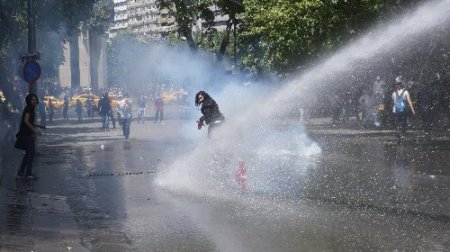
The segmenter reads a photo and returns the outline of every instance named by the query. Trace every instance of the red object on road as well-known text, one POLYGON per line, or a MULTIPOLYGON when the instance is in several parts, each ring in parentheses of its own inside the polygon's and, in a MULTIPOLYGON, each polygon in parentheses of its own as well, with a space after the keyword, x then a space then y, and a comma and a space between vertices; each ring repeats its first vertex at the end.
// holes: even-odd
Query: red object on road
POLYGON ((241 188, 242 189, 247 189, 247 173, 244 161, 239 161, 238 169, 237 170, 235 175, 235 179, 238 184, 241 188))

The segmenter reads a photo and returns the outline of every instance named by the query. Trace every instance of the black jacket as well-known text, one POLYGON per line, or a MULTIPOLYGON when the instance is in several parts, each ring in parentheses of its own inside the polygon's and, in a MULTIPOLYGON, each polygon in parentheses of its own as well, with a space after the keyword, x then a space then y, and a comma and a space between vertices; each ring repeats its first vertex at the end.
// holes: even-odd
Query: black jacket
POLYGON ((203 115, 200 119, 200 120, 204 120, 206 124, 210 124, 218 120, 224 121, 225 119, 221 112, 220 112, 218 104, 211 98, 207 98, 202 102, 201 111, 203 115))

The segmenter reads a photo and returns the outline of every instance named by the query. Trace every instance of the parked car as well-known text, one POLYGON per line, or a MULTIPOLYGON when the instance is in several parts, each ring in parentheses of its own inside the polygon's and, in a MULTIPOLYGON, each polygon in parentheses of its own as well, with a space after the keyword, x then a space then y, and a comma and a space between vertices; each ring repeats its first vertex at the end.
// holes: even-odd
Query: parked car
POLYGON ((166 92, 161 94, 161 97, 164 101, 165 102, 177 101, 179 99, 189 94, 185 91, 181 89, 181 90, 173 92, 166 92))
POLYGON ((80 100, 83 106, 85 106, 88 99, 92 99, 93 103, 93 104, 97 106, 100 99, 100 97, 95 95, 89 94, 80 94, 82 95, 74 96, 72 98, 70 104, 71 106, 75 106, 78 99, 80 100))
POLYGON ((60 109, 62 108, 64 104, 64 100, 59 99, 53 96, 44 96, 44 102, 47 108, 49 105, 49 101, 51 100, 53 105, 55 109, 60 109))
POLYGON ((114 107, 118 107, 119 103, 122 99, 123 97, 116 94, 109 94, 109 97, 111 101, 111 106, 114 107))

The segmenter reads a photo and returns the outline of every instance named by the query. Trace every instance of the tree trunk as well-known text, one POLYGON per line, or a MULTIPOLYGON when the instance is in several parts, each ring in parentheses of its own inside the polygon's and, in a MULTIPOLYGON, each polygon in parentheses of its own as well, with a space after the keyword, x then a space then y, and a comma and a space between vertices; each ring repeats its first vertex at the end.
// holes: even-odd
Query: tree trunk
POLYGON ((198 49, 198 45, 195 42, 192 35, 192 31, 191 24, 192 20, 188 8, 183 0, 176 0, 175 3, 176 10, 177 12, 177 16, 176 20, 179 26, 179 32, 184 38, 185 36, 186 41, 191 49, 192 50, 196 51, 198 49))
POLYGON ((229 43, 229 39, 231 31, 232 25, 232 19, 230 18, 227 22, 227 24, 220 48, 219 47, 218 57, 218 61, 221 61, 223 58, 225 54, 226 49, 229 43))
POLYGON ((70 47, 70 58, 71 78, 71 87, 74 88, 79 88, 80 86, 80 77, 79 56, 79 51, 78 32, 74 31, 71 35, 69 39, 70 47))
POLYGON ((89 30, 89 45, 90 67, 90 72, 91 86, 94 90, 98 90, 99 88, 99 67, 101 51, 102 44, 101 37, 97 32, 91 30, 90 32, 89 30))

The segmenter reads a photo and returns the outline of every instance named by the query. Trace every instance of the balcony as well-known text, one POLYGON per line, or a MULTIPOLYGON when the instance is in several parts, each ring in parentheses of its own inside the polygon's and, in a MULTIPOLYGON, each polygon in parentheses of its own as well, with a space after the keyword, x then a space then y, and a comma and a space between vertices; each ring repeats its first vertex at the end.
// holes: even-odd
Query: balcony
POLYGON ((159 17, 157 20, 158 23, 162 26, 166 26, 171 25, 175 23, 175 18, 173 17, 159 17))
POLYGON ((127 11, 127 6, 126 5, 124 6, 118 6, 114 7, 114 11, 115 13, 123 11, 127 11))

